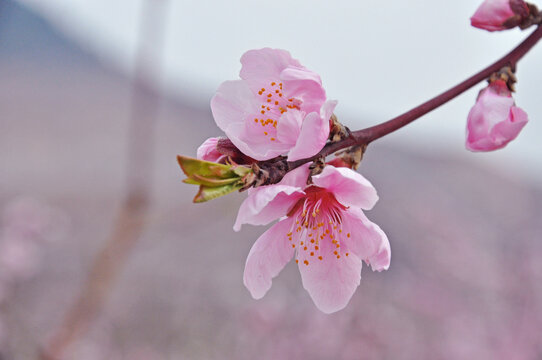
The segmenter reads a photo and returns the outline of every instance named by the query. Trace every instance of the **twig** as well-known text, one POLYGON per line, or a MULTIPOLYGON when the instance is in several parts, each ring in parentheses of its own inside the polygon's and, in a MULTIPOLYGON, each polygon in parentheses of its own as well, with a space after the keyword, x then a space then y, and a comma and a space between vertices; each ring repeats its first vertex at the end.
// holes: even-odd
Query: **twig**
MULTIPOLYGON (((494 63, 457 85, 445 92, 429 100, 405 113, 378 125, 364 129, 352 132, 352 136, 336 142, 328 144, 317 154, 309 158, 299 160, 287 163, 287 169, 290 171, 306 163, 311 162, 319 158, 327 156, 345 148, 356 145, 366 146, 372 142, 403 127, 444 104, 488 78, 494 73, 509 65, 513 70, 521 58, 529 52, 537 43, 542 37, 542 26, 538 26, 536 30, 520 44, 509 53, 494 63)), ((265 161, 260 165, 265 168, 265 161)), ((278 176, 274 179, 280 179, 283 177, 278 176)))
POLYGON ((144 81, 147 74, 152 68, 158 68, 157 63, 161 48, 160 44, 163 38, 164 18, 167 0, 147 0, 142 5, 141 11, 140 44, 133 84, 131 119, 129 126, 128 137, 126 188, 126 194, 112 232, 103 249, 95 258, 86 282, 75 302, 69 310, 60 326, 52 336, 49 343, 40 354, 40 359, 57 360, 62 358, 67 348, 85 333, 93 320, 100 312, 115 281, 131 251, 144 229, 148 216, 151 187, 152 161, 154 142, 154 121, 159 109, 159 96, 144 81), (152 51, 145 51, 144 40, 153 45, 152 51), (154 54, 147 58, 148 53, 154 54))

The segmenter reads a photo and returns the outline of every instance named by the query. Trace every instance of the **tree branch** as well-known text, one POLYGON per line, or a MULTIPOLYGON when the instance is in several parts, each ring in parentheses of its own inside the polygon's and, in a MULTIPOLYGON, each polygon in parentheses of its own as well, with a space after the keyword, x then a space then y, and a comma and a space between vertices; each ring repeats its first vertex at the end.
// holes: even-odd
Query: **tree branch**
MULTIPOLYGON (((515 69, 517 62, 531 50, 542 37, 542 26, 538 26, 536 30, 520 44, 509 53, 494 63, 462 82, 441 94, 398 116, 392 119, 372 127, 352 132, 351 136, 337 142, 327 144, 319 153, 309 158, 299 160, 292 162, 287 162, 287 169, 290 171, 306 163, 311 162, 319 158, 328 156, 342 149, 356 145, 361 146, 366 146, 372 142, 403 127, 444 104, 488 78, 494 73, 506 66, 515 69)), ((269 160, 273 162, 265 161, 260 164, 262 168, 266 168, 267 162, 271 166, 277 163, 275 160, 269 160)), ((274 179, 279 178, 283 178, 275 175, 274 179)), ((279 181, 267 183, 270 184, 274 183, 279 181)))

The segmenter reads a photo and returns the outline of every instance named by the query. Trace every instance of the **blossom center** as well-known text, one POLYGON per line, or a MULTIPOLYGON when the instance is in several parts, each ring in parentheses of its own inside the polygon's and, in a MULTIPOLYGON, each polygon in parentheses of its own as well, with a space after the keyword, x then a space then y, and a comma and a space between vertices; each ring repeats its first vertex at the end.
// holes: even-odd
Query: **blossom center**
POLYGON ((320 187, 315 186, 311 186, 305 189, 306 195, 296 203, 288 215, 294 219, 291 229, 286 235, 293 248, 296 249, 296 264, 300 261, 308 266, 310 262, 317 259, 321 261, 327 256, 332 256, 339 260, 343 256, 350 256, 347 251, 341 244, 345 238, 350 238, 351 234, 348 232, 343 232, 343 219, 342 214, 347 208, 338 202, 335 198, 333 194, 320 187))
POLYGON ((282 82, 273 81, 266 87, 262 87, 258 92, 258 97, 261 102, 260 109, 260 115, 254 118, 254 122, 261 125, 264 136, 269 136, 270 141, 276 141, 276 129, 282 114, 293 109, 300 110, 301 100, 292 97, 287 98, 283 91, 283 86, 282 82))

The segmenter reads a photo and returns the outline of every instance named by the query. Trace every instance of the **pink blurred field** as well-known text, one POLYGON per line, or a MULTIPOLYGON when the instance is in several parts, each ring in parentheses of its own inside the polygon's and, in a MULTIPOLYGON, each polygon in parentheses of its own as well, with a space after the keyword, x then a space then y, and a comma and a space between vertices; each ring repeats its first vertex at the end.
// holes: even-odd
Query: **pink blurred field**
MULTIPOLYGON (((361 286, 346 309, 334 315, 320 314, 302 287, 295 264, 288 264, 264 299, 255 302, 242 284, 244 262, 251 245, 265 228, 246 227, 238 234, 231 229, 244 194, 236 194, 197 206, 190 203, 196 189, 181 182, 182 177, 174 158, 178 154, 194 155, 196 147, 207 137, 217 134, 207 103, 187 103, 183 93, 177 98, 164 98, 156 124, 156 147, 153 154, 151 220, 118 279, 105 308, 86 335, 71 348, 67 359, 536 359, 542 358, 542 222, 542 192, 519 181, 512 173, 507 179, 458 159, 433 156, 429 147, 422 156, 398 147, 371 145, 360 170, 379 190, 380 203, 367 215, 387 232, 392 245, 392 265, 388 272, 376 273, 364 268, 361 286)), ((93 258, 109 234, 123 194, 130 93, 130 82, 55 34, 49 35, 57 41, 40 41, 39 29, 50 31, 48 27, 5 0, 0 3, 11 11, 12 18, 0 17, 0 40, 5 32, 11 39, 0 57, 0 205, 3 209, 22 195, 64 214, 63 233, 56 241, 40 243, 39 272, 13 285, 0 305, 1 359, 34 359, 75 298, 84 281, 93 258), (15 38, 17 26, 12 20, 32 22, 35 32, 15 38), (42 45, 25 46, 29 38, 42 45)))

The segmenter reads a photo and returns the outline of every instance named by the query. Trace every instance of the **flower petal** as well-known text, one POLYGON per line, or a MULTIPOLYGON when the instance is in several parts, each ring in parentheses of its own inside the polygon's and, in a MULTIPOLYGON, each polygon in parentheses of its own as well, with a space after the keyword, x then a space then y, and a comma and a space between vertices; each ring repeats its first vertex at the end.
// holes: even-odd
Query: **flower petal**
POLYGON ((197 159, 213 162, 218 162, 224 155, 217 150, 217 145, 220 138, 216 137, 211 137, 204 141, 197 150, 197 159))
POLYGON ((329 121, 339 101, 335 100, 327 100, 323 105, 320 111, 321 116, 325 121, 326 119, 329 121))
POLYGON ((213 116, 218 127, 224 131, 229 136, 228 129, 232 123, 244 124, 246 116, 257 113, 259 104, 256 98, 244 81, 240 80, 223 82, 219 87, 216 94, 211 100, 211 108, 213 116))
POLYGON ((343 205, 361 208, 366 210, 370 210, 374 206, 378 200, 378 196, 376 190, 371 183, 360 174, 353 170, 346 168, 336 168, 328 164, 321 174, 312 177, 314 185, 324 188, 333 193, 336 199, 343 205))
POLYGON ((318 153, 324 146, 329 136, 329 120, 324 120, 317 112, 313 112, 308 114, 303 121, 300 134, 294 147, 288 152, 288 161, 293 161, 310 157, 318 153))
POLYGON ((288 243, 286 234, 289 232, 293 221, 291 218, 286 218, 273 226, 258 238, 251 249, 246 262, 244 273, 244 284, 250 292, 253 298, 258 299, 262 298, 272 285, 272 280, 283 268, 292 257, 294 253, 294 249, 288 243))
POLYGON ((350 208, 343 213, 343 233, 348 232, 351 236, 343 239, 346 243, 347 248, 359 257, 369 263, 374 271, 388 270, 391 259, 391 250, 389 241, 386 235, 379 226, 371 222, 359 208, 350 208))
POLYGON ((511 141, 515 139, 528 120, 527 114, 515 105, 514 101, 506 87, 504 93, 501 89, 505 84, 501 84, 498 80, 482 90, 475 104, 472 108, 468 115, 467 125, 466 148, 471 151, 490 151, 499 149, 504 147, 511 141))
POLYGON ((294 68, 290 67, 283 70, 280 75, 280 79, 284 84, 284 93, 287 98, 295 98, 301 101, 301 110, 307 113, 314 112, 319 113, 322 106, 326 100, 326 94, 319 75, 314 72, 304 68, 294 68))
POLYGON ((221 84, 216 94, 211 101, 211 109, 216 123, 226 134, 235 146, 244 154, 257 160, 266 160, 277 156, 287 152, 290 146, 276 142, 271 142, 265 138, 263 131, 257 132, 251 131, 254 118, 258 116, 260 105, 254 95, 250 90, 245 82, 241 80, 235 81, 227 81, 221 84))
POLYGON ((320 243, 321 249, 322 260, 315 259, 311 259, 307 266, 303 261, 299 261, 299 269, 301 274, 303 286, 308 292, 317 307, 325 313, 332 313, 343 309, 348 303, 360 283, 362 264, 361 260, 353 253, 348 256, 342 256, 339 260, 333 253, 335 246, 328 241, 324 241, 320 243))
POLYGON ((508 119, 504 122, 499 123, 494 126, 491 132, 491 138, 494 139, 496 143, 500 143, 504 146, 517 137, 522 129, 528 122, 528 116, 525 111, 520 108, 516 106, 512 106, 510 110, 510 114, 508 119))
POLYGON ((303 189, 307 186, 307 182, 310 171, 309 168, 311 163, 307 163, 287 173, 279 183, 281 185, 293 186, 298 188, 303 189))
POLYGON ((263 49, 250 50, 244 53, 241 58, 242 68, 240 72, 240 77, 247 82, 251 90, 256 93, 263 87, 269 86, 270 83, 279 81, 281 72, 286 68, 290 66, 302 68, 298 60, 292 58, 288 51, 280 49, 262 48, 263 49))
POLYGON ((475 13, 471 18, 471 25, 475 27, 489 31, 494 31, 505 30, 510 27, 503 25, 507 20, 515 16, 515 14, 510 5, 510 0, 485 0, 478 8, 475 13))
POLYGON ((284 113, 281 117, 277 127, 277 137, 280 142, 287 144, 291 146, 295 145, 300 133, 303 120, 303 113, 299 111, 295 110, 291 110, 284 113))
POLYGON ((261 186, 257 188, 249 194, 240 207, 236 221, 233 227, 235 231, 240 231, 242 224, 265 225, 287 214, 289 210, 300 198, 304 196, 304 192, 300 188, 296 187, 276 184, 278 185, 261 186))
POLYGON ((301 128, 301 132, 297 132, 297 141, 294 141, 295 145, 290 151, 288 155, 288 160, 293 161, 313 156, 321 150, 325 145, 329 137, 329 120, 337 104, 336 100, 332 100, 325 102, 320 112, 322 116, 318 117, 313 113, 309 114, 302 123, 301 128))

